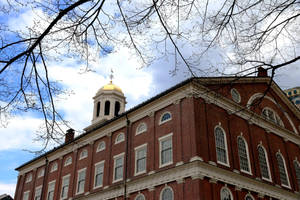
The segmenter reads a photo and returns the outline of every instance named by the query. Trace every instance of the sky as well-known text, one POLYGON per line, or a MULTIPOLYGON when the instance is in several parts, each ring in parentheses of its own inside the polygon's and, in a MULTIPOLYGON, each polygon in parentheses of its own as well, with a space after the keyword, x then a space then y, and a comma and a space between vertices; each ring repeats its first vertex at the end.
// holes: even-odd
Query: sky
MULTIPOLYGON (((93 70, 82 73, 82 69, 86 68, 86 63, 78 58, 70 57, 62 55, 59 60, 52 59, 48 64, 49 75, 51 80, 59 80, 62 87, 71 93, 67 96, 62 96, 56 105, 57 109, 63 114, 65 119, 69 121, 74 129, 79 131, 90 125, 92 118, 93 100, 92 98, 101 87, 109 82, 109 76, 112 68, 114 72, 113 83, 119 86, 125 94, 127 103, 126 110, 144 101, 186 79, 190 76, 183 64, 179 64, 179 70, 175 75, 169 72, 173 69, 174 63, 174 58, 154 60, 148 67, 142 67, 139 58, 132 54, 132 50, 124 46, 112 48, 111 52, 105 55, 101 55, 96 49, 91 49, 92 53, 100 55, 92 61, 88 63, 93 70)), ((36 150, 40 148, 40 143, 34 141, 35 135, 42 121, 41 117, 34 114, 30 113, 19 113, 9 119, 5 127, 0 127, 0 195, 4 193, 14 196, 14 192, 18 173, 14 169, 34 157, 34 155, 26 150, 36 150)), ((281 88, 285 89, 291 87, 300 86, 300 65, 297 63, 276 71, 275 80, 281 88)), ((18 15, 2 16, 0 21, 7 21, 7 25, 16 29, 21 29, 28 26, 32 26, 32 19, 41 11, 37 10, 26 9, 18 15)), ((204 65, 208 63, 208 59, 213 61, 217 57, 212 55, 205 61, 204 65)), ((185 49, 187 53, 190 49, 185 49)))

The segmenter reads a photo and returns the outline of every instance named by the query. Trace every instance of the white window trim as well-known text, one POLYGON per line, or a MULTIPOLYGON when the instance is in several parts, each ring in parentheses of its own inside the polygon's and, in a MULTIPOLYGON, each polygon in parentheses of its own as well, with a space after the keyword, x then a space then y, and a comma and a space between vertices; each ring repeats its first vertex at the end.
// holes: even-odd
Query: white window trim
MULTIPOLYGON (((35 191, 34 191, 34 200, 35 200, 36 197, 36 193, 38 189, 42 189, 42 185, 39 185, 39 186, 35 187, 35 191)), ((42 193, 41 193, 40 200, 42 199, 42 193)), ((41 191, 41 192, 43 192, 41 191)))
POLYGON ((237 139, 240 138, 244 141, 246 149, 247 158, 248 162, 248 165, 249 171, 248 171, 241 169, 241 166, 240 168, 241 172, 246 173, 250 175, 252 175, 252 172, 250 158, 249 153, 248 144, 246 140, 243 136, 241 136, 241 135, 237 137, 237 139))
POLYGON ((88 150, 86 148, 84 149, 80 152, 79 160, 81 160, 88 157, 88 150), (86 152, 86 155, 83 155, 83 152, 86 152))
POLYGON ((58 165, 57 162, 53 162, 51 165, 50 173, 56 171, 58 169, 58 165), (53 167, 56 166, 55 168, 53 167))
MULTIPOLYGON (((48 197, 49 191, 49 186, 52 184, 54 184, 54 187, 53 194, 55 194, 55 186, 56 180, 55 180, 48 182, 47 195, 47 200, 48 200, 49 196, 48 197)), ((55 198, 54 197, 54 199, 55 199, 55 198)))
POLYGON ((28 183, 32 181, 32 173, 30 173, 26 175, 26 178, 25 183, 28 183), (29 179, 29 177, 30 177, 30 178, 29 179))
POLYGON ((274 113, 275 121, 274 123, 273 121, 269 119, 269 115, 266 119, 263 115, 261 116, 264 118, 268 121, 279 126, 284 127, 285 127, 285 126, 282 120, 279 116, 277 112, 271 108, 269 107, 264 107, 262 110, 262 114, 264 110, 266 109, 272 111, 274 113), (277 121, 276 117, 280 120, 277 124, 276 121, 277 121))
POLYGON ((93 189, 95 189, 99 188, 103 186, 104 174, 104 170, 105 160, 102 160, 102 161, 95 163, 94 172, 94 180, 93 178, 94 182, 93 185, 93 189), (96 167, 100 165, 103 165, 103 177, 102 184, 98 186, 95 186, 96 182, 95 183, 96 177, 96 167))
POLYGON ((137 197, 138 199, 141 195, 142 196, 144 200, 146 199, 144 195, 141 193, 139 194, 135 197, 135 200, 137 200, 137 197))
POLYGON ((159 143, 159 168, 160 168, 173 164, 173 156, 174 158, 173 153, 174 153, 173 144, 173 133, 170 133, 166 135, 159 138, 158 137, 159 143), (161 145, 162 141, 169 140, 167 139, 171 138, 172 155, 172 161, 167 163, 162 164, 161 161, 162 158, 161 157, 162 146, 161 145))
POLYGON ((68 198, 68 194, 70 183, 70 178, 69 180, 68 190, 67 193, 67 197, 62 197, 62 195, 63 189, 62 191, 63 187, 63 183, 64 179, 68 178, 69 177, 70 177, 70 174, 68 174, 62 177, 61 191, 60 194, 60 199, 63 200, 68 198))
POLYGON ((88 168, 84 167, 86 168, 83 168, 77 171, 77 174, 76 187, 75 191, 76 190, 75 196, 76 195, 84 193, 86 184, 86 175, 87 177, 86 170, 88 168), (78 191, 80 192, 77 191, 79 182, 79 173, 83 171, 85 171, 85 179, 83 191, 78 191))
POLYGON ((113 172, 113 179, 112 183, 113 183, 123 180, 124 176, 124 162, 125 162, 124 158, 125 152, 121 153, 117 155, 116 155, 112 158, 114 159, 113 172), (121 156, 123 159, 123 168, 122 166, 123 170, 123 174, 122 178, 116 179, 115 181, 115 171, 116 163, 116 159, 120 158, 121 156))
POLYGON ((162 200, 162 195, 164 190, 169 189, 170 189, 172 193, 173 199, 174 200, 174 192, 172 188, 173 187, 167 186, 166 186, 161 190, 160 195, 160 200, 162 200))
POLYGON ((262 174, 260 170, 261 176, 262 179, 267 181, 272 182, 272 174, 271 176, 269 161, 267 152, 264 146, 260 144, 260 145, 257 146, 261 146, 263 149, 265 154, 267 166, 269 175, 270 178, 268 179, 262 176, 262 174))
POLYGON ((113 144, 118 144, 125 141, 125 134, 122 132, 118 134, 115 139, 115 143, 113 144), (118 138, 122 133, 123 135, 123 139, 122 140, 118 140, 118 138))
MULTIPOLYGON (((287 188, 291 189, 289 178, 289 176, 286 165, 285 159, 281 153, 280 152, 280 151, 276 153, 276 157, 278 153, 278 155, 280 155, 283 161, 284 168, 287 179, 288 185, 283 184, 281 183, 282 186, 287 188)), ((278 161, 277 161, 277 165, 278 165, 278 161)), ((277 157, 276 159, 277 160, 277 157)))
MULTIPOLYGON (((232 200, 233 200, 233 195, 231 191, 228 187, 224 186, 220 189, 220 197, 223 197, 221 196, 222 192, 221 194, 222 190, 226 189, 225 190, 229 191, 229 193, 231 197, 232 200)), ((221 200, 222 200, 222 199, 221 198, 221 200)))
POLYGON ((214 134, 215 140, 216 142, 216 133, 215 135, 216 131, 215 133, 216 128, 218 128, 218 127, 223 131, 224 137, 225 146, 226 152, 226 157, 227 163, 222 162, 217 159, 217 154, 216 147, 215 145, 216 157, 217 163, 225 166, 230 167, 229 156, 228 152, 227 137, 225 130, 219 125, 218 125, 216 126, 215 126, 214 130, 214 134))
POLYGON ((234 102, 239 103, 241 102, 241 96, 237 89, 233 88, 230 90, 230 91, 232 99, 234 102), (236 102, 234 99, 232 93, 233 95, 233 91, 235 91, 238 95, 238 99, 236 102))
POLYGON ((100 141, 97 146, 96 152, 99 152, 105 150, 106 146, 106 143, 104 141, 100 141), (103 148, 99 148, 100 144, 104 144, 104 147, 103 148))
POLYGON ((162 113, 159 119, 159 125, 160 125, 172 120, 172 116, 171 112, 167 111, 163 113, 162 113), (170 118, 164 121, 162 121, 163 116, 166 114, 169 113, 170 114, 170 118))
POLYGON ((45 168, 42 168, 38 170, 38 177, 37 178, 43 177, 45 173, 45 168))
POLYGON ((255 199, 251 194, 247 194, 244 199, 246 200, 247 196, 248 197, 252 198, 252 200, 256 200, 255 199))
POLYGON ((135 152, 135 165, 134 176, 136 176, 147 172, 147 143, 143 144, 139 146, 134 148, 135 152), (141 149, 145 149, 146 151, 146 161, 145 170, 138 172, 137 171, 137 154, 138 150, 139 150, 141 149))
POLYGON ((139 124, 136 129, 136 134, 134 135, 138 135, 147 131, 147 127, 148 128, 146 123, 144 122, 143 122, 139 124), (140 126, 143 126, 141 125, 145 125, 146 128, 145 129, 140 131, 138 130, 140 126))
POLYGON ((67 156, 64 162, 64 166, 67 166, 72 164, 73 160, 72 161, 72 156, 68 156, 68 158, 67 156), (71 161, 70 163, 67 163, 67 161, 70 157, 71 161))
POLYGON ((28 191, 23 192, 22 200, 24 200, 25 193, 26 194, 28 194, 28 200, 30 199, 30 190, 26 190, 28 191))

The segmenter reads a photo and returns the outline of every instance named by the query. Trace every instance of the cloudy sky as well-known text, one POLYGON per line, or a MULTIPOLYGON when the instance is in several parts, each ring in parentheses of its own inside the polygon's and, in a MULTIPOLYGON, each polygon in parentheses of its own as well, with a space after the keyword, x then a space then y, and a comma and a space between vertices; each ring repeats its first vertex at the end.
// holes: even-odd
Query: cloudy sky
MULTIPOLYGON (((52 60, 48 65, 51 80, 59 80, 62 86, 70 92, 70 96, 64 96, 56 105, 58 110, 64 115, 65 119, 71 122, 71 126, 77 130, 81 130, 91 124, 93 103, 92 97, 94 96, 98 89, 109 82, 110 69, 114 70, 114 77, 113 82, 117 85, 121 87, 127 99, 126 109, 130 108, 157 94, 189 77, 186 69, 182 65, 176 75, 169 74, 174 65, 174 58, 157 60, 147 67, 141 68, 141 64, 139 59, 131 53, 131 50, 125 47, 113 48, 111 54, 103 55, 96 58, 88 64, 94 70, 82 73, 82 69, 86 68, 86 63, 74 58, 61 56, 59 61, 52 60)), ((30 113, 21 113, 9 119, 8 124, 4 127, 0 127, 0 194, 7 193, 13 196, 17 177, 17 173, 14 169, 23 163, 33 158, 35 155, 25 150, 36 150, 40 148, 39 142, 34 142, 35 134, 43 120, 37 116, 30 113)), ((300 75, 299 69, 300 65, 297 63, 276 72, 276 81, 283 89, 300 85, 299 79, 300 75)), ((32 20, 39 10, 24 9, 20 14, 7 17, 2 15, 1 18, 6 20, 9 27, 17 29, 21 29, 27 26, 32 26, 32 20)), ((212 56, 207 58, 212 60, 216 57, 212 56)), ((94 53, 97 54, 97 50, 93 49, 94 53)))

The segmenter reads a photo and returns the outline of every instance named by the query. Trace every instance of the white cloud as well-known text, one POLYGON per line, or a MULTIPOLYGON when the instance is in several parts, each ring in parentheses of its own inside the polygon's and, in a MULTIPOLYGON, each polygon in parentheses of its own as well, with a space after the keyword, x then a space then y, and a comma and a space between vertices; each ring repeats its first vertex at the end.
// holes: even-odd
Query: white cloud
POLYGON ((0 181, 0 195, 3 194, 8 194, 12 197, 14 197, 15 190, 16 184, 11 184, 1 183, 0 181))

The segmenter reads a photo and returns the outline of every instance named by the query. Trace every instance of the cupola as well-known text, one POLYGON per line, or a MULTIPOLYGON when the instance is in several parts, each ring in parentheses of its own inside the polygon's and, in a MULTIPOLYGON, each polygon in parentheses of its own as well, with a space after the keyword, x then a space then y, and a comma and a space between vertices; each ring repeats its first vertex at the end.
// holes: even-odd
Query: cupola
POLYGON ((92 123, 93 124, 107 120, 111 119, 119 115, 125 111, 125 106, 126 102, 125 97, 120 87, 119 87, 112 82, 113 74, 111 74, 110 77, 110 82, 99 89, 94 97, 93 96, 94 102, 94 107, 92 123))

